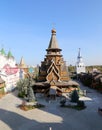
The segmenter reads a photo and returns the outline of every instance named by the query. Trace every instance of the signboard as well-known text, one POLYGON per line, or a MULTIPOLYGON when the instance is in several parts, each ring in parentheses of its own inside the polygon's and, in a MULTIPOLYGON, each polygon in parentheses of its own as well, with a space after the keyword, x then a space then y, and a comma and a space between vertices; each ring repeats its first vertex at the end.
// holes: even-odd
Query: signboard
POLYGON ((18 67, 12 67, 8 64, 7 64, 2 68, 5 69, 5 73, 8 75, 16 74, 18 71, 18 67))

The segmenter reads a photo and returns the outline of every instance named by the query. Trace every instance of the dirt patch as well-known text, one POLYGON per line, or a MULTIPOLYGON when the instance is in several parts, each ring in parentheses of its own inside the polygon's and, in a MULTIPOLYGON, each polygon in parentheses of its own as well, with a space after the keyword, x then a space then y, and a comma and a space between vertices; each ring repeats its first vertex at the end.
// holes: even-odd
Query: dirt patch
POLYGON ((45 107, 45 106, 41 104, 31 105, 24 105, 22 104, 18 106, 20 109, 26 111, 31 110, 36 108, 40 108, 45 107))

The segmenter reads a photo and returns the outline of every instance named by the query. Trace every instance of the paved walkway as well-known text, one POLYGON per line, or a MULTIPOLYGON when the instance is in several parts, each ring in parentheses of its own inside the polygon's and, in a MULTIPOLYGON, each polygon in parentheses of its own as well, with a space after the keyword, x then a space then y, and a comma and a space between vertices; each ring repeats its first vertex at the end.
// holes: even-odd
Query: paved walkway
POLYGON ((83 97, 79 100, 84 100, 87 107, 86 109, 80 111, 68 108, 63 108, 59 107, 59 99, 56 101, 51 101, 50 103, 45 100, 44 97, 39 97, 37 98, 39 103, 45 104, 45 108, 37 109, 30 110, 26 112, 19 109, 17 106, 22 103, 22 100, 18 98, 17 97, 15 93, 12 93, 8 94, 0 100, 0 130, 43 130, 48 130, 52 128, 52 130, 101 130, 102 128, 102 116, 98 114, 97 109, 102 106, 102 94, 98 93, 94 90, 83 86, 82 84, 81 87, 81 88, 87 90, 87 96, 85 97, 83 97))

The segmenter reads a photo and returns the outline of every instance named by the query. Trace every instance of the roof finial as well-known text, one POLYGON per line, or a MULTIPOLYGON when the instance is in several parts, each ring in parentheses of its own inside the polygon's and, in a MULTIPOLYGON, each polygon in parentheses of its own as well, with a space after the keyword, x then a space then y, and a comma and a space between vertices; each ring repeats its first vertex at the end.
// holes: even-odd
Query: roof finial
POLYGON ((82 58, 81 53, 81 49, 79 47, 78 57, 79 58, 77 59, 82 58))
POLYGON ((53 30, 55 27, 55 23, 53 21, 52 26, 53 30))
POLYGON ((81 57, 81 49, 79 47, 79 55, 77 56, 81 57))
POLYGON ((56 34, 56 30, 54 29, 53 28, 51 32, 53 33, 51 34, 56 34))

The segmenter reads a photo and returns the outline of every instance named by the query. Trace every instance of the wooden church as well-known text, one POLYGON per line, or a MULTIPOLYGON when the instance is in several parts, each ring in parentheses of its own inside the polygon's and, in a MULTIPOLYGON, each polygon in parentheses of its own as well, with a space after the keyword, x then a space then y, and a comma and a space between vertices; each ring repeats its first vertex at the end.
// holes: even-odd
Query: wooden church
POLYGON ((63 51, 59 48, 58 43, 56 37, 56 30, 54 29, 52 29, 51 33, 51 38, 49 44, 48 49, 46 49, 47 53, 44 59, 45 60, 41 62, 41 66, 39 68, 39 73, 37 81, 37 84, 36 82, 33 88, 37 90, 34 91, 40 90, 45 93, 49 94, 53 93, 57 93, 55 94, 66 92, 71 90, 68 90, 74 86, 75 87, 76 87, 79 85, 75 82, 70 80, 68 73, 68 67, 66 66, 66 62, 64 60, 62 54, 61 56, 61 51, 63 51), (52 91, 53 90, 55 91, 52 91))

